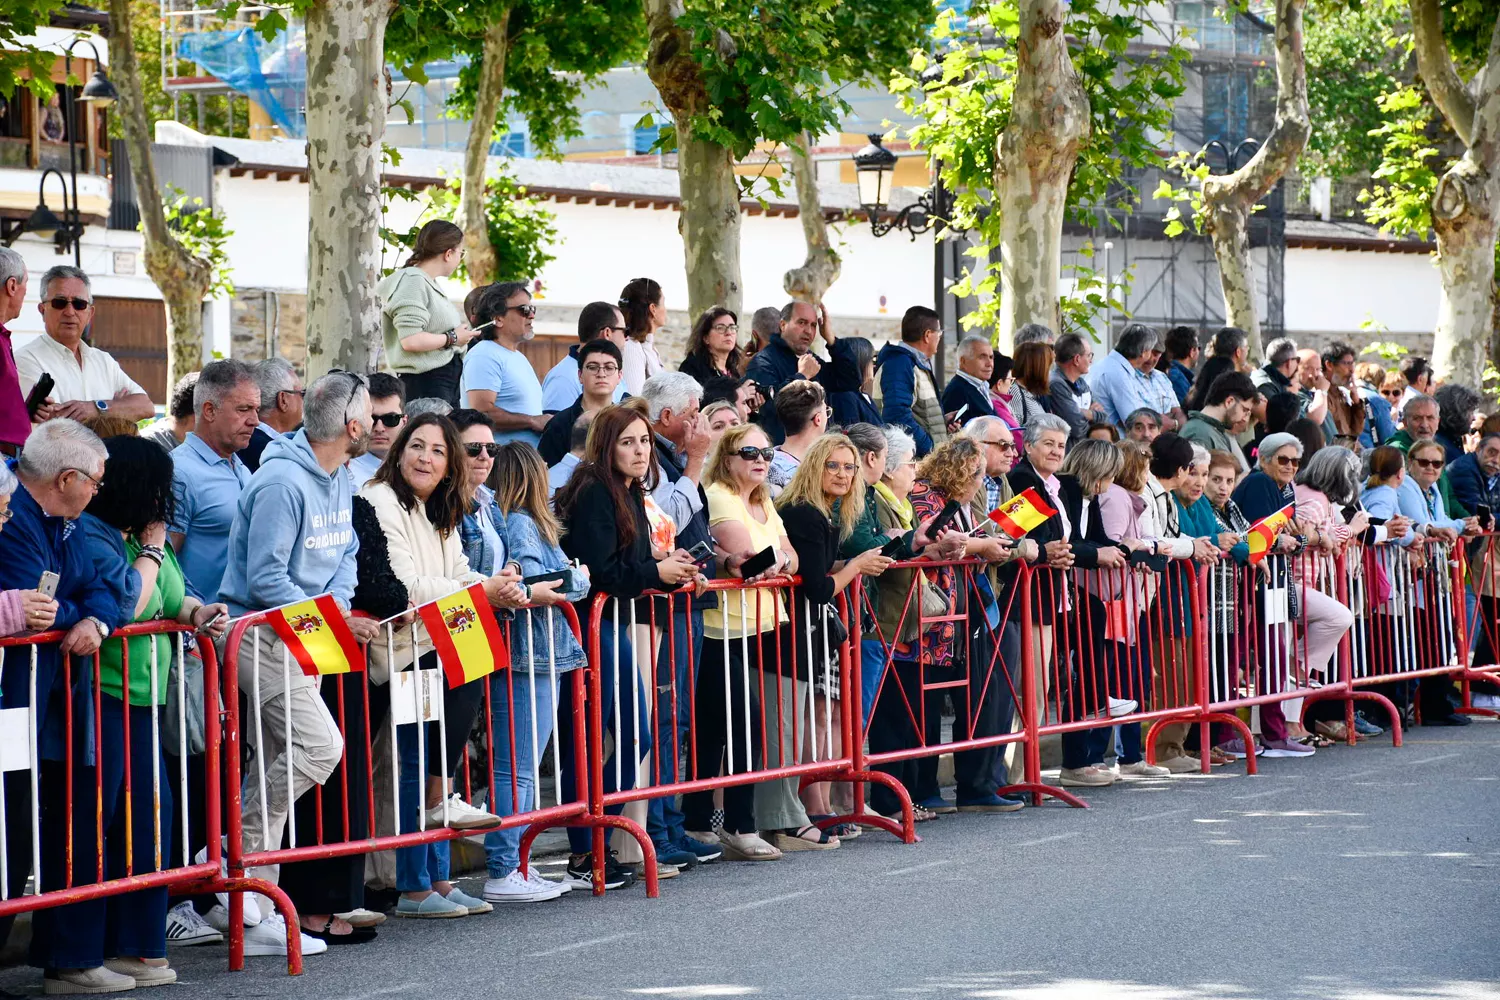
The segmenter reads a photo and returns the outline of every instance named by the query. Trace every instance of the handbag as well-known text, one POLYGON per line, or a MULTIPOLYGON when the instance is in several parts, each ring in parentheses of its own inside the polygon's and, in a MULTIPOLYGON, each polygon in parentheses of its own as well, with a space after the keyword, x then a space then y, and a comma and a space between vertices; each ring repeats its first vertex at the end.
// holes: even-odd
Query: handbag
POLYGON ((174 667, 180 667, 182 674, 180 686, 176 669, 168 671, 165 716, 162 720, 162 746, 165 751, 174 755, 195 756, 203 753, 206 748, 204 670, 202 659, 195 649, 186 649, 180 658, 174 656, 174 667))
MULTIPOLYGON (((951 608, 948 595, 943 589, 928 579, 924 571, 918 570, 917 575, 919 590, 918 595, 921 618, 928 619, 946 616, 950 613, 951 608)), ((896 639, 903 644, 909 644, 916 640, 921 630, 917 615, 907 611, 896 639)))

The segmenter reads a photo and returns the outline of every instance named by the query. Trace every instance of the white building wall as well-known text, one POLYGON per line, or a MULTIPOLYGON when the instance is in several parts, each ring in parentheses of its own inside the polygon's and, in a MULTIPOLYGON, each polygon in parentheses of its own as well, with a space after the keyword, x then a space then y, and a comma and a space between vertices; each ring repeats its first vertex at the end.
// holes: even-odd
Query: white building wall
POLYGON ((1385 327, 1395 339, 1416 339, 1430 335, 1437 317, 1440 283, 1433 261, 1427 254, 1362 252, 1288 248, 1285 259, 1285 321, 1288 332, 1324 335, 1330 339, 1336 336, 1368 336, 1359 327, 1370 318, 1385 327))

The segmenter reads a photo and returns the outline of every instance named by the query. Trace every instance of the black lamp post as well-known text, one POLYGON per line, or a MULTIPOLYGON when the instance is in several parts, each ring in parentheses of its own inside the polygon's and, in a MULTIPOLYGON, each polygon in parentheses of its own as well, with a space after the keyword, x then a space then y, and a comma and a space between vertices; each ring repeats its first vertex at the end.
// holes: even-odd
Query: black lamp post
MULTIPOLYGON (((81 236, 83 231, 77 187, 76 147, 79 124, 76 112, 76 103, 72 88, 65 83, 66 90, 70 171, 72 186, 72 214, 67 232, 73 246, 76 267, 81 268, 81 236)), ((118 93, 101 68, 98 49, 90 39, 80 35, 72 40, 65 50, 65 77, 71 79, 72 50, 80 43, 86 44, 92 52, 96 70, 77 98, 91 105, 107 108, 117 99, 118 93)), ((65 196, 65 214, 67 209, 65 196)))

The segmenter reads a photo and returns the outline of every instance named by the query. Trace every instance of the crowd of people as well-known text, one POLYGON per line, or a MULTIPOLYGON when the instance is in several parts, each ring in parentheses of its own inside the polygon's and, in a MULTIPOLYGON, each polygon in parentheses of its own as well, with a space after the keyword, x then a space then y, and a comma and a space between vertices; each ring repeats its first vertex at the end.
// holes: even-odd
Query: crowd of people
MULTIPOLYGON (((1016 732, 1022 640, 1063 688, 1096 663, 1113 678, 1108 697, 1062 709, 1100 724, 1065 736, 1062 785, 1089 787, 1201 769, 1184 724, 1164 727, 1147 764, 1140 725, 1109 721, 1159 705, 1180 685, 1193 628, 1248 632, 1232 599, 1195 622, 1186 614, 1187 566, 1245 567, 1251 523, 1291 506, 1274 552, 1335 554, 1356 543, 1420 552, 1477 536, 1500 501, 1500 423, 1464 385, 1435 386, 1425 361, 1409 356, 1390 374, 1339 342, 1318 353, 1277 338, 1253 368, 1245 333, 1225 327, 1201 348, 1197 330, 1127 325, 1101 360, 1089 339, 1027 324, 1007 357, 977 334, 960 340, 946 386, 933 371, 943 332, 932 309, 907 309, 896 344, 835 335, 825 310, 799 301, 757 311, 744 338, 734 311, 716 307, 697 317, 679 370, 668 370, 653 343, 667 316, 661 285, 645 277, 580 311, 577 347, 540 378, 523 351, 537 312, 524 282, 482 286, 456 308, 439 284, 462 262, 462 231, 438 221, 421 230, 411 259, 381 284, 385 372, 334 371, 306 384, 286 361, 214 360, 173 388, 166 416, 141 429, 151 404, 110 357, 81 341, 93 311, 87 275, 57 266, 40 278, 46 335, 15 354, 0 336, 0 442, 15 459, 0 468, 0 635, 56 630, 62 641, 37 647, 35 672, 4 670, 3 707, 31 706, 39 728, 39 802, 24 770, 4 776, 9 894, 25 891, 37 816, 41 890, 124 873, 128 841, 136 873, 204 849, 202 728, 154 736, 169 695, 196 658, 145 638, 111 638, 130 622, 177 621, 223 653, 230 619, 330 594, 368 654, 368 675, 304 676, 272 628, 246 629, 234 660, 245 709, 244 851, 371 836, 369 749, 384 727, 394 742, 398 832, 442 826, 485 832, 486 881, 476 897, 453 882, 447 840, 397 850, 393 916, 455 919, 595 886, 590 829, 570 828, 571 854, 560 882, 522 865, 520 828, 496 825, 539 804, 537 753, 556 739, 559 801, 575 797, 579 740, 573 712, 553 710, 588 651, 555 608, 569 602, 587 624, 599 593, 600 713, 610 737, 606 793, 838 757, 840 700, 855 697, 872 754, 939 743, 946 697, 958 740, 1016 732), (442 689, 440 721, 397 726, 391 691, 401 674, 438 665, 410 610, 476 584, 509 639, 513 668, 442 689), (1004 533, 989 513, 1029 489, 1054 511, 1020 538, 1004 533), (1127 587, 1131 615, 1084 653, 1063 617, 1102 622, 1127 587), (860 692, 841 691, 836 656, 846 624, 861 653, 860 692), (492 732, 479 782, 455 782, 476 731, 492 732), (126 805, 125 789, 161 789, 160 816, 126 805), (756 585, 790 575, 801 582, 728 595, 713 579, 756 585), (175 810, 186 810, 189 845, 174 844, 175 810), (1024 623, 1021 580, 1041 581, 1024 623), (101 821, 68 823, 67 799, 101 821), (100 653, 96 674, 65 663, 100 653), (939 697, 911 694, 946 679, 939 697)), ((722 859, 751 862, 836 849, 862 827, 825 822, 852 809, 848 786, 782 778, 630 803, 655 845, 658 878, 722 859)), ((217 942, 229 926, 223 898, 183 899, 152 889, 39 911, 31 954, 48 993, 107 992, 174 981, 166 945, 217 942)), ((298 908, 305 954, 371 940, 386 914, 366 908, 364 857, 357 855, 252 871, 281 885, 298 908)), ((999 790, 1024 780, 1021 755, 992 747, 955 753, 956 798, 942 795, 934 755, 879 765, 907 789, 923 822, 948 812, 1015 812, 1024 802, 999 790)), ((1261 754, 1301 758, 1343 732, 1342 716, 1261 706, 1258 742, 1216 731, 1210 764, 1261 754)), ((1354 616, 1299 569, 1283 568, 1299 633, 1297 678, 1321 678, 1354 616)), ((245 907, 247 955, 285 954, 286 927, 264 898, 245 907)), ((1421 682, 1422 721, 1462 726, 1449 677, 1421 682)), ((0 324, 17 316, 28 282, 18 256, 0 249, 0 324)), ((601 864, 608 890, 632 885, 643 864, 613 852, 601 864)), ((870 807, 881 816, 900 812, 890 788, 871 785, 870 807)), ((1479 584, 1468 605, 1496 620, 1495 588, 1479 584)), ((1355 721, 1367 736, 1390 722, 1366 712, 1355 721)))

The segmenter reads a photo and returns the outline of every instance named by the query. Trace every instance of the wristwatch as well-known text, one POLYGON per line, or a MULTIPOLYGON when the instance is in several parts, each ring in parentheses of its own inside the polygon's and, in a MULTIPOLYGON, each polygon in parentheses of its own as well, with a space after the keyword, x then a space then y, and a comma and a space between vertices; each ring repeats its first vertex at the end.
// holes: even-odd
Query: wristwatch
POLYGON ((108 407, 108 401, 104 400, 95 400, 94 404, 99 411, 107 411, 108 407))
POLYGON ((446 342, 444 347, 449 348, 456 346, 458 339, 458 334, 456 329, 449 329, 444 335, 446 342))
POLYGON ((111 630, 103 621, 94 616, 86 616, 81 620, 93 623, 92 624, 99 630, 101 642, 109 637, 111 630))

